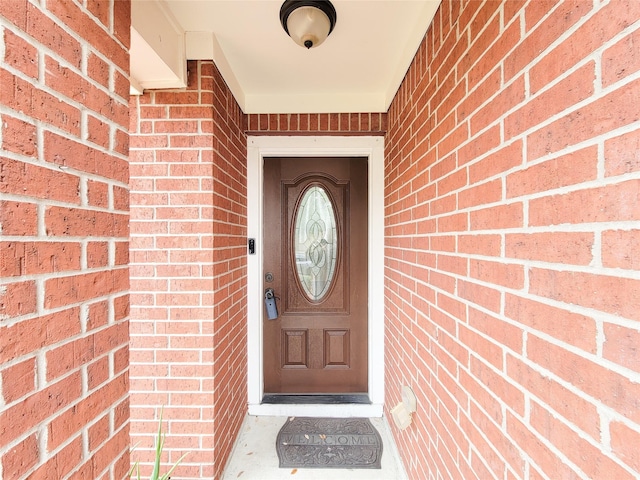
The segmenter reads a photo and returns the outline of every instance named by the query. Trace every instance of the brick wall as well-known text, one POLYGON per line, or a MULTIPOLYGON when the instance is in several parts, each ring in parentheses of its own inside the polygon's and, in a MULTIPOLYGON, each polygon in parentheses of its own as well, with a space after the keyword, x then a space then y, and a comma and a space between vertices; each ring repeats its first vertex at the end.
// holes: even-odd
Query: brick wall
POLYGON ((388 408, 400 400, 400 385, 409 384, 417 394, 419 406, 412 427, 395 435, 411 478, 632 478, 640 474, 640 328, 640 289, 638 251, 640 244, 640 55, 640 1, 461 1, 444 0, 390 109, 386 142, 386 387, 388 408))
POLYGON ((387 113, 333 113, 331 114, 248 114, 246 122, 248 135, 278 135, 289 134, 312 135, 383 135, 387 129, 387 113))
POLYGON ((213 76, 214 107, 213 130, 215 140, 213 151, 215 169, 213 177, 214 191, 213 213, 214 221, 214 343, 214 369, 215 459, 214 477, 218 478, 225 466, 247 411, 247 289, 247 140, 243 129, 246 119, 218 70, 213 65, 209 65, 213 76))
POLYGON ((246 141, 242 128, 243 115, 212 62, 189 62, 189 87, 183 90, 155 91, 131 99, 131 267, 132 285, 131 342, 131 389, 132 443, 140 442, 134 458, 149 463, 152 458, 153 437, 160 408, 164 405, 167 461, 173 464, 185 450, 189 455, 175 474, 181 478, 217 478, 224 465, 246 411, 246 141))
POLYGON ((88 2, 86 7, 71 1, 47 2, 47 8, 28 1, 0 1, 0 280, 0 479, 125 478, 129 466, 128 343, 128 136, 129 2, 88 2))

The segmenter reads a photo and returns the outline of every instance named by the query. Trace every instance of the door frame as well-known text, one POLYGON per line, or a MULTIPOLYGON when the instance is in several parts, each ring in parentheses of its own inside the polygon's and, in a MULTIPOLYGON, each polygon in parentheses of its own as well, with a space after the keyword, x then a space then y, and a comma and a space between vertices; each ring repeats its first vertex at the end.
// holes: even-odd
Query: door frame
POLYGON ((247 237, 255 240, 255 254, 247 255, 247 337, 248 409, 250 415, 315 416, 342 416, 381 417, 383 413, 384 393, 384 346, 384 137, 378 136, 247 136, 248 159, 247 166, 247 237), (263 258, 263 175, 264 157, 368 157, 368 241, 369 245, 368 260, 368 383, 370 404, 323 405, 311 404, 262 404, 263 390, 263 284, 262 272, 263 258))

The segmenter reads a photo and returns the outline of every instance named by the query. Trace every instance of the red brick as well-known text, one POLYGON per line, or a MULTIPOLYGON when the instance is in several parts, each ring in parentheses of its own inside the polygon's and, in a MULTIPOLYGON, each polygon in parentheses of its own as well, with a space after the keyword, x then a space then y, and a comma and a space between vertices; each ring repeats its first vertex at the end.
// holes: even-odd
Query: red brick
POLYGON ((503 146, 498 150, 479 161, 469 166, 469 180, 470 184, 474 184, 491 177, 507 171, 514 167, 523 164, 523 149, 521 141, 516 141, 508 145, 503 146))
POLYGON ((128 216, 123 214, 117 214, 99 211, 60 207, 51 206, 46 209, 45 216, 45 225, 48 236, 63 236, 84 237, 89 236, 126 238, 128 235, 128 216))
POLYGON ((119 322, 109 326, 107 329, 103 329, 96 332, 94 338, 94 343, 95 351, 97 356, 102 355, 115 350, 123 345, 125 345, 128 340, 128 324, 125 322, 119 322))
POLYGON ((469 228, 468 223, 468 215, 465 213, 454 213, 454 214, 441 217, 437 218, 437 229, 439 233, 465 231, 469 228))
POLYGON ((102 24, 102 25, 108 29, 110 28, 110 6, 108 3, 97 0, 88 0, 87 4, 87 8, 102 24))
POLYGON ((496 312, 500 311, 501 297, 501 293, 497 290, 474 283, 461 280, 458 280, 458 295, 462 298, 470 301, 475 304, 496 312))
POLYGON ((81 366, 86 364, 92 360, 95 356, 92 336, 86 336, 72 341, 48 351, 46 354, 47 370, 47 381, 50 381, 73 370, 78 370, 81 366))
MULTIPOLYGON (((118 374, 122 372, 129 367, 129 345, 125 345, 114 353, 114 374, 118 374)), ((128 418, 128 411, 126 414, 126 417, 124 413, 122 418, 128 418)))
POLYGON ((124 183, 128 183, 128 162, 65 137, 56 134, 52 132, 45 131, 44 140, 44 148, 45 158, 49 161, 55 164, 77 169, 84 172, 94 174, 124 183))
POLYGON ((5 445, 21 436, 51 415, 62 410, 80 397, 82 389, 80 372, 68 376, 27 397, 24 401, 18 403, 0 412, 0 443, 5 445))
POLYGON ((105 183, 97 181, 89 180, 87 182, 87 194, 89 205, 104 208, 109 208, 108 201, 109 185, 105 183))
POLYGON ((495 180, 478 185, 477 185, 459 192, 458 197, 458 208, 462 209, 474 207, 481 205, 488 204, 500 201, 502 198, 502 180, 495 180))
MULTIPOLYGON (((22 155, 33 157, 37 157, 37 146, 36 127, 34 125, 6 115, 1 116, 2 128, 2 149, 22 155)), ((1 166, 4 171, 4 158, 1 166)))
POLYGON ((69 336, 80 333, 79 308, 73 308, 48 315, 19 322, 9 327, 0 328, 0 332, 3 343, 0 352, 0 362, 4 362, 33 352, 45 346, 53 344, 69 336))
POLYGON ((594 244, 594 234, 585 232, 546 232, 544 233, 522 234, 507 234, 505 238, 505 245, 506 257, 577 265, 589 265, 593 259, 592 248, 594 244))
POLYGON ((114 293, 122 290, 128 288, 128 271, 124 269, 109 271, 104 271, 50 279, 45 281, 45 308, 53 308, 89 300, 89 299, 114 293))
POLYGON ((526 131, 568 108, 593 95, 595 76, 595 62, 589 62, 552 87, 527 102, 526 105, 512 113, 505 119, 505 138, 509 139, 526 131))
POLYGON ((25 31, 36 40, 76 67, 80 67, 82 52, 80 42, 64 31, 62 27, 41 11, 38 6, 34 5, 29 2, 25 2, 27 6, 26 11, 27 16, 26 20, 25 31))
POLYGON ((640 270, 640 257, 632 253, 640 251, 640 230, 614 230, 610 231, 606 231, 602 233, 602 261, 604 267, 629 269, 632 270, 640 270))
POLYGON ((16 0, 12 3, 4 2, 0 3, 0 14, 9 22, 13 24, 23 31, 26 29, 27 19, 27 7, 28 3, 27 0, 16 0))
POLYGON ((93 452, 103 443, 109 438, 110 434, 109 420, 109 416, 105 415, 88 429, 89 445, 89 451, 93 452))
POLYGON ((516 4, 516 11, 522 11, 524 14, 524 28, 526 32, 529 32, 535 28, 542 19, 561 3, 561 0, 545 0, 532 3, 529 3, 523 10, 523 3, 516 4))
POLYGON ((516 228, 523 226, 523 207, 522 203, 513 203, 509 204, 504 204, 493 206, 480 210, 470 212, 470 228, 473 230, 490 230, 516 228))
POLYGON ((36 301, 36 286, 35 281, 25 281, 6 284, 0 288, 0 317, 8 318, 35 313, 37 308, 36 301))
MULTIPOLYGON (((462 165, 475 160, 479 157, 496 148, 501 145, 501 134, 499 126, 495 126, 480 134, 474 137, 465 145, 460 148, 457 155, 458 159, 458 164, 462 165)), ((491 175, 488 171, 483 171, 483 179, 491 175)), ((492 155, 495 162, 496 156, 492 155)), ((492 170, 499 166, 493 166, 492 170)), ((489 163, 487 162, 481 161, 480 163, 489 163)), ((470 172, 475 167, 471 167, 470 172)), ((477 162, 474 166, 478 166, 477 162)))
POLYGON ((491 101, 470 118, 471 128, 471 133, 474 135, 485 128, 498 120, 507 112, 525 100, 525 88, 524 77, 520 76, 507 87, 503 87, 497 95, 491 101))
POLYGON ((49 432, 47 445, 49 449, 54 449, 92 420, 96 413, 105 411, 115 399, 118 399, 126 394, 128 386, 124 375, 116 378, 77 403, 74 408, 68 409, 53 418, 48 428, 49 432))
POLYGON ((33 197, 79 204, 79 181, 78 177, 56 170, 18 161, 0 157, 0 191, 4 193, 14 193, 33 197))
MULTIPOLYGON (((592 6, 581 0, 573 0, 560 3, 558 7, 532 29, 529 25, 527 35, 524 39, 506 58, 504 67, 506 80, 513 78, 527 66, 535 60, 540 58, 543 51, 547 48, 559 37, 591 10, 592 6)), ((535 15, 536 19, 540 19, 554 2, 545 1, 541 2, 536 2, 530 6, 536 9, 544 9, 535 15)))
POLYGON ((631 221, 640 219, 640 209, 636 208, 640 201, 640 180, 630 180, 621 183, 588 189, 583 189, 568 193, 534 199, 530 201, 529 222, 530 226, 540 226, 551 225, 622 221, 631 221))
POLYGON ((495 29, 500 27, 495 22, 489 31, 484 32, 477 40, 472 40, 472 47, 468 53, 461 59, 460 65, 463 69, 467 68, 465 64, 468 56, 468 62, 473 65, 469 72, 469 90, 473 89, 478 84, 478 94, 482 95, 481 90, 488 89, 487 93, 490 97, 495 91, 491 85, 496 81, 494 75, 490 73, 495 67, 516 44, 520 39, 520 29, 517 21, 508 27, 496 37, 495 29), (488 82, 483 82, 484 78, 488 79, 493 77, 494 79, 488 82), (473 63, 477 57, 477 63, 473 63))
POLYGON ((508 412, 507 417, 507 433, 519 447, 521 451, 526 451, 528 456, 533 460, 534 464, 544 472, 544 478, 577 478, 578 474, 552 451, 515 416, 508 412))
POLYGON ((598 158, 597 147, 591 147, 542 162, 529 167, 527 169, 514 172, 507 177, 507 197, 510 198, 542 192, 585 182, 596 179, 598 158))
MULTIPOLYGON (((470 84, 469 91, 460 104, 457 110, 459 121, 461 121, 467 118, 471 115, 483 104, 491 97, 497 93, 501 86, 501 77, 500 72, 496 70, 494 73, 486 77, 479 85, 470 84)), ((494 64, 490 65, 493 69, 494 64)))
POLYGON ((14 110, 19 111, 35 119, 54 126, 79 137, 80 131, 80 111, 75 107, 60 101, 56 96, 35 87, 30 83, 9 73, 5 70, 0 69, 0 83, 4 86, 0 91, 0 103, 14 110))
POLYGON ((128 242, 117 242, 115 245, 115 266, 124 266, 129 265, 129 246, 128 242))
MULTIPOLYGON (((179 108, 174 112, 183 114, 182 118, 202 118, 211 117, 213 113, 212 107, 199 107, 199 98, 197 92, 183 91, 156 91, 154 97, 154 104, 161 105, 164 111, 167 107, 164 106, 177 105, 192 105, 195 107, 169 107, 169 111, 175 108, 179 108), (191 108, 195 108, 195 110, 191 110, 191 108), (189 113, 193 113, 190 117, 189 113)), ((166 118, 175 118, 175 115, 170 115, 166 118)))
POLYGON ((128 133, 124 131, 119 129, 115 129, 115 139, 113 143, 113 149, 118 153, 125 156, 129 156, 129 138, 130 138, 128 133))
MULTIPOLYGON (((501 347, 492 342, 470 329, 462 325, 458 325, 458 335, 461 341, 475 356, 479 357, 497 369, 503 369, 503 351, 501 347)), ((500 395, 500 393, 492 388, 491 390, 495 394, 500 395)))
POLYGON ((488 256, 499 256, 501 251, 502 238, 498 235, 492 234, 478 234, 474 235, 458 235, 458 251, 461 253, 472 254, 476 254, 488 256))
POLYGON ((531 366, 512 356, 507 354, 506 368, 509 376, 536 398, 547 405, 559 414, 596 440, 600 440, 601 431, 598 407, 584 397, 574 393, 550 377, 535 370, 531 366))
POLYGON ((610 427, 611 444, 614 453, 635 471, 640 471, 640 453, 637 447, 640 443, 640 434, 637 430, 633 430, 623 423, 617 422, 611 422, 610 427))
POLYGON ((608 86, 640 70, 640 59, 636 54, 636 48, 640 40, 640 32, 636 30, 602 53, 602 68, 603 86, 608 86))
POLYGON ((81 103, 85 105, 93 111, 101 114, 122 126, 128 126, 128 103, 120 102, 116 99, 95 86, 73 70, 62 66, 53 58, 46 56, 46 74, 45 79, 46 85, 56 90, 62 95, 81 103))
POLYGON ((445 134, 444 138, 439 142, 438 150, 440 155, 444 156, 454 151, 460 147, 463 143, 469 139, 469 129, 467 125, 463 123, 463 125, 455 129, 449 133, 445 134))
POLYGON ((608 323, 604 323, 604 331, 605 341, 603 347, 603 357, 627 368, 640 372, 640 331, 625 327, 608 323))
MULTIPOLYGON (((101 53, 117 66, 124 71, 128 71, 129 67, 129 58, 127 46, 122 46, 104 30, 89 16, 82 11, 79 6, 74 3, 59 2, 55 2, 47 6, 50 12, 70 28, 89 42, 94 49, 101 53)), ((128 2, 124 2, 123 8, 127 8, 128 2)))
POLYGON ((628 125, 640 120, 640 113, 635 107, 635 102, 640 86, 640 80, 623 86, 592 102, 576 110, 530 134, 527 138, 528 146, 528 156, 530 160, 549 154, 628 125), (607 116, 606 122, 602 116, 604 112, 615 112, 615 115, 607 116))
MULTIPOLYGON (((118 2, 114 2, 113 13, 114 20, 113 21, 113 33, 118 40, 128 52, 130 45, 130 30, 129 26, 131 22, 131 1, 120 1, 118 2)), ((125 69, 124 71, 129 71, 125 69)))
POLYGON ((109 304, 105 301, 92 303, 89 308, 89 313, 86 327, 88 331, 98 328, 107 324, 109 317, 108 310, 109 312, 109 304))
POLYGON ((471 373, 483 384, 490 390, 491 394, 501 399, 512 410, 522 415, 524 412, 524 397, 523 393, 505 378, 497 373, 490 367, 475 357, 471 355, 471 373))
POLYGON ((80 263, 80 245, 75 243, 49 242, 2 242, 0 253, 0 271, 3 276, 14 276, 66 271, 79 269, 80 263))
POLYGON ((24 475, 39 461, 39 452, 38 441, 35 434, 32 434, 15 446, 7 451, 7 452, 2 458, 3 477, 8 479, 13 478, 25 478, 24 475))
POLYGON ((607 177, 640 171, 640 128, 636 130, 614 138, 605 141, 605 168, 607 177))
POLYGON ((87 119, 87 128, 88 134, 87 139, 92 142, 108 150, 110 143, 110 128, 109 124, 105 123, 98 119, 88 114, 87 119))
POLYGON ((36 366, 35 361, 35 357, 33 357, 4 369, 1 373, 2 374, 3 390, 2 392, 5 403, 9 404, 29 393, 35 390, 36 384, 35 372, 36 366))
MULTIPOLYGON (((31 163, 5 158, 0 162, 0 192, 10 194, 16 201, 0 203, 2 232, 7 237, 2 244, 2 276, 39 275, 38 281, 51 296, 51 286, 60 281, 58 297, 74 297, 73 288, 80 288, 91 315, 93 295, 104 295, 107 315, 111 301, 113 314, 119 315, 126 309, 117 295, 128 288, 128 273, 125 267, 103 275, 112 276, 113 292, 105 294, 99 276, 84 284, 62 285, 73 277, 64 277, 71 271, 79 271, 85 261, 93 266, 94 243, 87 244, 89 260, 82 259, 81 242, 51 242, 38 238, 25 242, 6 242, 13 236, 46 234, 38 228, 47 205, 60 209, 80 205, 80 177, 71 172, 88 173, 92 178, 82 180, 91 204, 108 208, 118 185, 109 186, 109 180, 116 180, 122 189, 128 182, 127 150, 128 96, 125 77, 128 72, 128 45, 121 45, 109 34, 110 29, 127 33, 121 37, 128 40, 130 21, 128 1, 98 2, 90 0, 81 6, 71 2, 51 2, 47 5, 17 0, 0 4, 8 28, 3 35, 5 69, 0 69, 0 101, 8 111, 20 112, 19 116, 2 116, 2 148, 16 158, 34 157, 31 163), (87 111, 86 124, 81 125, 80 102, 87 111), (107 25, 112 17, 123 25, 107 25), (46 87, 36 84, 37 78, 48 82, 46 87), (114 71, 113 60, 119 62, 120 71, 114 71), (46 66, 37 64, 45 54, 46 66), (119 89, 113 96, 108 91, 112 88, 119 89), (98 146, 95 150, 88 146, 91 142, 98 146), (112 127, 120 122, 124 128, 112 127)), ((38 452, 39 441, 30 433, 47 428, 47 419, 57 417, 79 399, 83 386, 80 372, 91 351, 87 344, 95 341, 94 348, 101 353, 102 377, 118 346, 112 347, 115 340, 126 345, 127 323, 118 329, 105 329, 113 338, 82 334, 79 307, 60 310, 48 315, 13 319, 10 327, 1 324, 0 363, 4 365, 2 394, 10 407, 0 411, 0 444, 14 447, 2 457, 3 474, 12 478, 101 478, 113 472, 118 479, 126 476, 127 447, 103 457, 108 466, 94 475, 92 463, 82 465, 83 447, 80 433, 61 439, 60 449, 38 452), (49 372, 49 378, 68 371, 60 380, 38 387, 35 380, 36 362, 49 372), (66 346, 79 347, 83 347, 57 362, 54 357, 66 346), (41 365, 36 360, 35 353, 43 348, 50 359, 41 365)), ((35 312, 37 291, 32 276, 5 285, 8 294, 2 295, 3 313, 15 316, 35 312)), ((107 397, 102 411, 91 411, 83 427, 103 416, 126 395, 127 387, 112 392, 119 398, 107 397)), ((84 228, 94 228, 92 221, 104 222, 107 211, 85 216, 85 226, 76 225, 78 238, 84 237, 84 228)), ((128 239, 127 221, 122 221, 121 239, 128 239)), ((115 236, 101 231, 105 247, 115 236)), ((120 428, 124 440, 129 429, 120 428)))
POLYGON ((543 368, 548 370, 587 394, 623 415, 636 422, 640 419, 640 384, 635 383, 627 377, 611 370, 605 366, 594 362, 594 358, 587 358, 579 356, 561 347, 552 344, 533 335, 529 335, 527 345, 527 356, 543 368))
POLYGON ((555 271, 533 268, 530 275, 530 292, 553 300, 586 307, 634 319, 640 307, 640 298, 637 294, 640 288, 640 280, 604 275, 576 272, 555 271))
POLYGON ((130 85, 130 81, 128 76, 124 75, 118 70, 114 70, 114 93, 118 96, 125 100, 129 99, 130 85))
MULTIPOLYGON (((524 462, 517 448, 513 443, 499 427, 478 408, 473 404, 471 404, 471 414, 473 422, 478 428, 472 428, 474 436, 482 432, 483 436, 487 438, 490 444, 508 463, 520 476, 524 468, 524 462)), ((484 440, 477 436, 474 444, 482 444, 484 440)), ((503 468, 500 472, 495 473, 500 474, 507 469, 503 468)))
POLYGON ((470 276, 483 281, 507 287, 513 289, 521 289, 524 285, 524 272, 521 265, 501 263, 482 260, 476 260, 472 259, 470 262, 470 276))
POLYGON ((560 420, 555 418, 550 412, 534 402, 532 405, 531 422, 535 429, 539 432, 560 450, 590 478, 603 478, 608 477, 618 479, 631 479, 635 477, 621 467, 606 455, 601 454, 600 450, 579 436, 560 420))
POLYGON ((516 322, 544 333, 564 342, 592 353, 596 352, 597 327, 593 318, 565 310, 529 299, 510 294, 505 296, 505 315, 516 322))
MULTIPOLYGON (((530 74, 532 91, 535 92, 555 78, 561 75, 583 59, 590 55, 606 42, 640 18, 640 5, 634 0, 619 0, 612 4, 605 5, 574 32, 571 36, 545 55, 538 64, 531 69, 530 74)), ((590 8, 587 4, 583 9, 590 8)))
POLYGON ((82 439, 79 435, 67 445, 61 449, 58 453, 41 466, 33 473, 29 477, 30 480, 48 480, 52 478, 63 478, 73 469, 81 464, 82 450, 82 439))
POLYGON ((108 253, 109 247, 106 242, 89 242, 87 245, 87 264, 88 268, 104 267, 108 265, 108 253))
POLYGON ((109 361, 107 356, 97 360, 93 363, 88 365, 87 368, 88 386, 90 390, 95 388, 109 379, 109 361))
POLYGON ((469 308, 469 326, 474 328, 483 333, 497 343, 506 347, 516 352, 522 352, 523 342, 523 333, 522 329, 509 323, 473 308, 469 308))

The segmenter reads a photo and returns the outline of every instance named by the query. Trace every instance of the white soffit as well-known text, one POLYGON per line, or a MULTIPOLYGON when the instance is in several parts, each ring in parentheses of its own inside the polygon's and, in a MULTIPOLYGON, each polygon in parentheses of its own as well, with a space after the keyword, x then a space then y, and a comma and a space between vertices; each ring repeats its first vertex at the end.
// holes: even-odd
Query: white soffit
POLYGON ((186 86, 187 82, 186 59, 184 41, 184 32, 163 3, 158 1, 140 0, 134 0, 131 9, 132 20, 130 53, 131 57, 130 66, 131 87, 130 92, 134 94, 141 94, 143 89, 174 88, 182 88, 186 86))
MULTIPOLYGON (((330 37, 318 48, 307 50, 295 44, 282 29, 279 18, 281 0, 133 0, 137 3, 160 3, 185 33, 185 48, 188 59, 213 59, 245 113, 323 113, 386 112, 442 0, 332 0, 337 12, 337 23, 330 37)), ((133 27, 138 30, 138 22, 146 23, 152 19, 133 16, 133 27)), ((132 52, 132 74, 137 60, 132 52)), ((137 78, 146 89, 145 79, 137 78)))

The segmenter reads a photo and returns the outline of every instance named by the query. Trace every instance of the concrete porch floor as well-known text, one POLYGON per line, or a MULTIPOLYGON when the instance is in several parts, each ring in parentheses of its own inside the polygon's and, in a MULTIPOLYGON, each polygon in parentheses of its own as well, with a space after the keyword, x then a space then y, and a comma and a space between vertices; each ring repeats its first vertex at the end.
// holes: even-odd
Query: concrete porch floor
POLYGON ((277 480, 281 479, 300 480, 323 480, 331 478, 337 480, 406 480, 407 478, 401 463, 391 434, 386 419, 382 418, 370 418, 371 422, 380 434, 383 444, 382 469, 303 469, 279 468, 275 444, 277 435, 287 417, 263 416, 247 416, 236 441, 232 455, 223 475, 222 480, 277 480))

